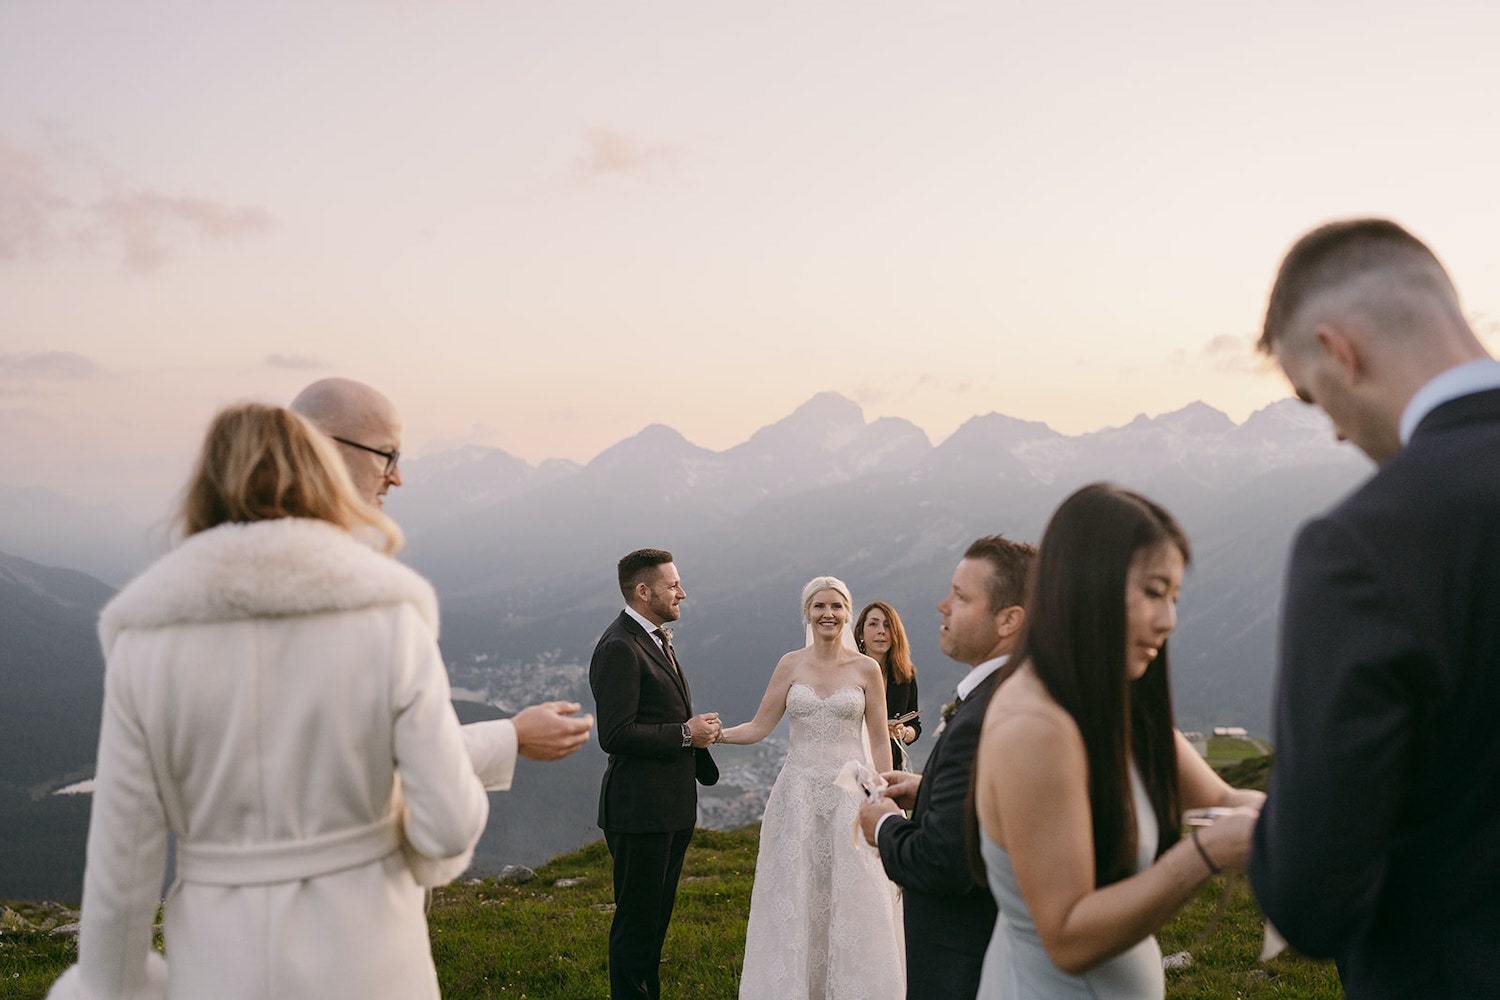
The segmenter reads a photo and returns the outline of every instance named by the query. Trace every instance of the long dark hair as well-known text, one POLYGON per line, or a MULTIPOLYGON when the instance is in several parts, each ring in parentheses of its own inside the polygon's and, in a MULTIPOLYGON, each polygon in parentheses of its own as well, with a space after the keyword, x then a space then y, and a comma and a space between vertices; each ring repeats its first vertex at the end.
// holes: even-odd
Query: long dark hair
POLYGON ((1074 718, 1084 740, 1088 765, 1096 886, 1105 886, 1134 873, 1137 848, 1136 817, 1128 773, 1132 757, 1146 786, 1159 829, 1156 857, 1180 838, 1180 808, 1166 642, 1141 678, 1131 683, 1126 672, 1126 590, 1131 563, 1140 552, 1165 544, 1174 545, 1188 562, 1191 550, 1183 530, 1165 509, 1135 492, 1102 482, 1083 487, 1063 502, 1051 519, 1040 544, 1017 663, 1028 661, 1054 700, 1074 718))
POLYGON ((860 612, 853 630, 859 650, 865 651, 864 632, 867 617, 872 610, 880 610, 884 614, 891 640, 883 665, 887 687, 895 683, 908 683, 914 678, 915 668, 911 660, 909 643, 899 615, 892 606, 881 600, 870 603, 860 612))

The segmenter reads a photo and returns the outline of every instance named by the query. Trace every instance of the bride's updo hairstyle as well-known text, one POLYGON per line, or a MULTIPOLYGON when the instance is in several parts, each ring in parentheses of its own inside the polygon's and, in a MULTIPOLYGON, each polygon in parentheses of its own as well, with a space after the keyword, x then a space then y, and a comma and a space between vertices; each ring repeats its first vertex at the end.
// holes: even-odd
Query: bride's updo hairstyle
POLYGON ((387 516, 358 498, 344 462, 328 438, 302 417, 283 408, 248 402, 223 409, 212 421, 186 490, 178 520, 186 537, 226 523, 245 523, 283 518, 321 519, 350 532, 373 533, 383 540, 382 549, 391 554, 401 545, 401 532, 387 516))
POLYGON ((838 578, 831 576, 818 576, 809 581, 804 587, 802 593, 802 616, 805 622, 808 616, 808 611, 814 597, 818 593, 825 590, 834 590, 842 596, 852 620, 853 610, 853 605, 848 586, 838 578))

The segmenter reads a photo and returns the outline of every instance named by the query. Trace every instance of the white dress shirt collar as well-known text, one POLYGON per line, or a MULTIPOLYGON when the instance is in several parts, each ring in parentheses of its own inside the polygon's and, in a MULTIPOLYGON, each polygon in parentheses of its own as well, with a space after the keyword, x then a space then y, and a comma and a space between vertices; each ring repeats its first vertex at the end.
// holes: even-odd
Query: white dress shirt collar
POLYGON ((655 641, 659 648, 663 648, 661 638, 655 634, 659 626, 651 622, 633 608, 628 605, 625 608, 626 613, 636 620, 645 630, 648 635, 655 641))
POLYGON ((975 666, 957 683, 957 693, 960 699, 967 699, 972 692, 988 677, 1005 664, 1009 658, 1008 654, 982 662, 975 666))
POLYGON ((1429 381, 1416 392, 1403 410, 1399 428, 1401 445, 1407 445, 1418 424, 1438 406, 1463 396, 1500 387, 1500 362, 1487 357, 1464 363, 1443 372, 1429 381))

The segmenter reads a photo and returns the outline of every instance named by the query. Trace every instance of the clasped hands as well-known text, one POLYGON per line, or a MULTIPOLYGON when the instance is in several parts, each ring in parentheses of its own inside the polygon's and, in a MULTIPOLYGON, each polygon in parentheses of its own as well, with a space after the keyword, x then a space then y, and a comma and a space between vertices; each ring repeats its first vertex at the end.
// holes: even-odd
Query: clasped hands
POLYGON ((692 739, 692 747, 697 748, 703 748, 719 741, 722 730, 719 714, 715 712, 697 714, 686 722, 692 739))
POLYGON ((859 813, 859 823, 865 839, 872 846, 876 845, 875 832, 882 816, 913 808, 917 791, 921 781, 921 775, 894 769, 880 774, 887 784, 882 797, 870 799, 861 805, 859 813))

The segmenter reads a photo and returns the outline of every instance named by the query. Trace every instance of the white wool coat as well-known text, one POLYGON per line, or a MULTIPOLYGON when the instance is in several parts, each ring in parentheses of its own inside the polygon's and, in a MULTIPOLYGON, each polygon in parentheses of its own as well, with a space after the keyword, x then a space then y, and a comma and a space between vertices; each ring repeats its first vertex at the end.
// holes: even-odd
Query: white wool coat
POLYGON ((102 612, 99 629, 106 657, 105 699, 87 855, 78 964, 54 985, 52 997, 247 1000, 438 997, 419 881, 444 882, 464 869, 488 817, 484 786, 506 787, 516 751, 510 724, 460 728, 436 642, 437 608, 432 588, 415 573, 327 522, 285 519, 222 526, 194 535, 127 586, 102 612), (176 835, 178 876, 164 905, 165 964, 150 948, 163 872, 168 831, 176 835))

